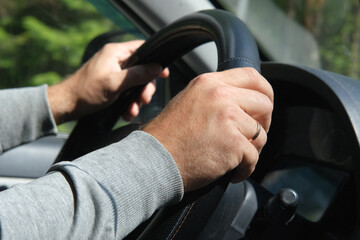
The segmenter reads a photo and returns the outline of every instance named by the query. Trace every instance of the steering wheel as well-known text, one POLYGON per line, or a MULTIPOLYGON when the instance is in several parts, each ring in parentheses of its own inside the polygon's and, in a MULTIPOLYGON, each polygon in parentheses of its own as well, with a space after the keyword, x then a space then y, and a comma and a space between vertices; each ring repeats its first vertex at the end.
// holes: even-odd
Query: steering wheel
MULTIPOLYGON (((217 71, 240 67, 251 67, 260 72, 260 62, 257 45, 250 32, 241 20, 225 11, 219 10, 207 10, 192 14, 182 18, 158 32, 145 42, 124 64, 124 68, 152 62, 160 63, 164 67, 166 67, 181 56, 198 46, 209 41, 214 41, 217 47, 218 57, 217 71)), ((190 230, 191 237, 187 236, 186 239, 190 239, 196 235, 206 223, 210 216, 212 211, 218 204, 226 188, 229 178, 225 176, 221 181, 199 191, 186 195, 181 203, 174 207, 167 208, 160 211, 147 223, 128 236, 128 239, 169 239, 175 239, 190 230), (190 219, 193 214, 201 216, 191 230, 183 228, 185 219, 190 219), (160 233, 152 233, 162 224, 167 226, 160 228, 160 233)), ((72 160, 86 153, 118 140, 134 129, 130 126, 114 133, 112 129, 117 120, 125 111, 128 105, 139 93, 143 87, 136 87, 121 95, 117 101, 110 107, 100 112, 84 118, 80 120, 68 139, 56 161, 72 160)))

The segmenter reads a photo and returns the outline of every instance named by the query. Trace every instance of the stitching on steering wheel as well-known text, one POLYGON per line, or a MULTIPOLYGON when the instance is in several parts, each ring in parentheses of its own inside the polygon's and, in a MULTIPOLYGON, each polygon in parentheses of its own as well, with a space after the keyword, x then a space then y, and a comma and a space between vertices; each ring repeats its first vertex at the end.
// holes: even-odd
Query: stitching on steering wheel
POLYGON ((254 68, 258 71, 260 72, 260 68, 257 65, 257 64, 250 60, 246 58, 240 57, 236 57, 238 58, 231 58, 224 61, 218 64, 218 66, 220 66, 228 62, 233 61, 239 60, 244 61, 245 61, 251 64, 253 68, 254 68))
POLYGON ((196 202, 193 202, 190 207, 187 213, 182 221, 176 230, 174 234, 170 240, 173 240, 176 236, 178 232, 186 220, 195 203, 196 202))

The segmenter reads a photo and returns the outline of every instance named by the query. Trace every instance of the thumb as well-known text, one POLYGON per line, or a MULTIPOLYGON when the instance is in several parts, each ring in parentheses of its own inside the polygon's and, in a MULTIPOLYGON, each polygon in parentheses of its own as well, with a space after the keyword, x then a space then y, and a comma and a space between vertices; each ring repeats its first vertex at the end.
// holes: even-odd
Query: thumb
POLYGON ((162 69, 161 65, 153 63, 148 63, 150 64, 138 65, 134 66, 127 69, 121 70, 123 71, 119 72, 120 76, 121 74, 120 79, 124 79, 123 83, 121 84, 120 89, 121 92, 135 86, 144 85, 156 78, 159 77, 163 69, 162 69))

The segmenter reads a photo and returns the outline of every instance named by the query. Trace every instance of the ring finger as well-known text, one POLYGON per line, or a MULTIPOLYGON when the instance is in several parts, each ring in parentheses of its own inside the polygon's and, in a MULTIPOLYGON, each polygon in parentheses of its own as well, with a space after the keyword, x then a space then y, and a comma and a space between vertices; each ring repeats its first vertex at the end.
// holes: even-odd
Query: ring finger
MULTIPOLYGON (((269 130, 271 119, 271 113, 273 109, 273 105, 271 101, 263 94, 259 92, 253 90, 245 89, 234 89, 234 94, 236 94, 237 103, 240 108, 252 118, 258 120, 263 128, 264 128, 266 132, 269 130)), ((257 129, 255 125, 255 129, 257 129)))
POLYGON ((256 120, 249 115, 241 109, 239 109, 239 113, 236 113, 238 116, 236 124, 239 131, 243 134, 246 139, 255 146, 258 151, 260 151, 266 142, 267 136, 266 132, 262 126, 261 123, 256 120))

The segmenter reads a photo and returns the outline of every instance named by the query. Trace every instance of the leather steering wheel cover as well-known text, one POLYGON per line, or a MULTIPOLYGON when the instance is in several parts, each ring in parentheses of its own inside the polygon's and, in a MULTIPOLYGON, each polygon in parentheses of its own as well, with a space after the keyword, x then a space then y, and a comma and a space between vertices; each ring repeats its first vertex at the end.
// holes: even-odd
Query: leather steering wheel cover
POLYGON ((161 30, 143 44, 123 65, 123 67, 129 67, 138 64, 142 64, 152 62, 160 63, 164 67, 171 63, 191 50, 200 45, 207 42, 214 41, 217 47, 218 57, 218 67, 217 71, 220 71, 237 67, 251 67, 260 72, 260 60, 257 45, 251 33, 244 23, 239 19, 227 12, 222 10, 206 10, 183 17, 167 27, 161 30), (154 51, 154 49, 160 50, 162 51, 154 51))

